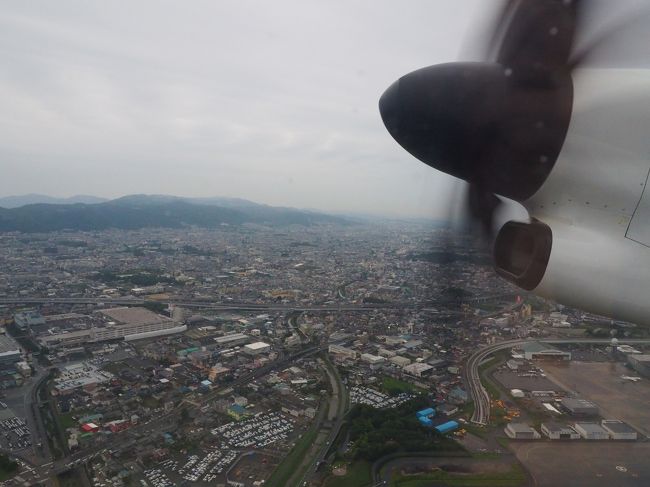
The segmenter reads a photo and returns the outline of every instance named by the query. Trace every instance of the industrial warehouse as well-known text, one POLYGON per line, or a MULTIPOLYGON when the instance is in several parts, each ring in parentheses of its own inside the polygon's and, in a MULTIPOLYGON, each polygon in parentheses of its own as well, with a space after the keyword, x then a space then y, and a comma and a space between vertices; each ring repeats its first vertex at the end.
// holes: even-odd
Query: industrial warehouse
POLYGON ((560 350, 550 345, 539 342, 529 342, 521 345, 522 356, 527 360, 567 360, 565 361, 571 360, 571 353, 569 352, 560 350))
MULTIPOLYGON (((554 422, 542 423, 540 429, 543 435, 550 440, 576 440, 580 439, 591 440, 638 440, 638 432, 622 420, 602 420, 600 424, 595 422, 576 422, 569 425, 554 422)), ((519 440, 536 440, 542 438, 539 432, 526 423, 517 423, 511 422, 504 428, 504 432, 509 438, 519 440)))
POLYGON ((51 351, 63 346, 68 347, 80 346, 88 342, 99 342, 111 340, 122 340, 129 341, 173 334, 187 331, 187 326, 168 317, 157 314, 145 308, 139 307, 128 308, 122 307, 96 311, 90 316, 74 314, 60 317, 57 321, 57 326, 52 326, 39 333, 34 329, 30 328, 31 332, 36 335, 37 343, 51 351))

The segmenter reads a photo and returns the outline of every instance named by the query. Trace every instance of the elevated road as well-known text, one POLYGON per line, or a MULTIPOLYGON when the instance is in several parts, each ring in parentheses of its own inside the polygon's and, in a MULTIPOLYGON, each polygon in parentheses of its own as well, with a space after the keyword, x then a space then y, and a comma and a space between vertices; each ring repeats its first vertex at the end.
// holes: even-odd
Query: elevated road
MULTIPOLYGON (((466 363, 465 374, 471 398, 474 402, 475 408, 471 420, 474 424, 487 425, 489 422, 491 403, 490 397, 487 391, 481 382, 479 371, 479 366, 487 357, 500 350, 506 349, 532 341, 539 341, 543 343, 554 344, 596 344, 605 345, 610 343, 610 339, 584 339, 577 338, 573 339, 553 339, 539 340, 525 339, 509 340, 484 347, 480 349, 469 357, 466 363)), ((650 340, 646 339, 619 339, 619 344, 650 344, 650 340)))
MULTIPOLYGON (((453 304, 467 304, 514 298, 514 294, 499 294, 473 297, 460 300, 442 300, 419 302, 365 303, 357 304, 302 304, 296 303, 290 304, 244 302, 217 302, 209 300, 189 300, 172 298, 161 302, 168 303, 181 307, 190 308, 198 308, 230 311, 304 311, 315 312, 358 311, 362 312, 385 309, 415 309, 420 310, 453 304)), ((151 300, 134 297, 107 298, 93 297, 73 298, 26 296, 0 297, 0 305, 21 304, 87 304, 121 306, 134 306, 143 305, 151 300)))

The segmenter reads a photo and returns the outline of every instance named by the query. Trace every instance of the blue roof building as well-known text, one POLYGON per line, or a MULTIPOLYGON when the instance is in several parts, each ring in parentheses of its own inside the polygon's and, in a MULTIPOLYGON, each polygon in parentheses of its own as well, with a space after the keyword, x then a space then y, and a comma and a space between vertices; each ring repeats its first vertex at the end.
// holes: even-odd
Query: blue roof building
POLYGON ((417 412, 416 415, 418 418, 423 417, 430 417, 435 416, 436 412, 434 408, 427 408, 417 412))
POLYGON ((433 426, 431 425, 433 424, 431 419, 425 416, 419 416, 418 419, 422 425, 429 427, 433 426))
POLYGON ((437 425, 435 429, 442 434, 444 434, 452 431, 458 428, 459 427, 459 423, 455 421, 449 421, 438 426, 437 425))

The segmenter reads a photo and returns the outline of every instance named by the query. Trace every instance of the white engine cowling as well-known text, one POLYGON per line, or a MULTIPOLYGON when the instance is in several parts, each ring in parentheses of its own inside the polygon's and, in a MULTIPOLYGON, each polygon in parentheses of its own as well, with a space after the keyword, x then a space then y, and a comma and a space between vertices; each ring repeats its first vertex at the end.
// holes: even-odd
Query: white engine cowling
POLYGON ((594 231, 557 221, 542 222, 534 220, 528 223, 510 221, 502 227, 495 242, 494 251, 495 266, 498 274, 522 288, 569 306, 584 309, 613 318, 637 323, 650 324, 650 262, 646 247, 623 236, 594 231))

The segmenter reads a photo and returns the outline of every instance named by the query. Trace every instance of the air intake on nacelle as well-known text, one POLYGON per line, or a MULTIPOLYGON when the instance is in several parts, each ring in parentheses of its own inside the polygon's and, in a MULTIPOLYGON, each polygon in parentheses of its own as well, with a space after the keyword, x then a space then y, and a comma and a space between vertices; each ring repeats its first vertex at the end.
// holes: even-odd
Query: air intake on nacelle
POLYGON ((526 290, 533 290, 538 286, 542 279, 549 261, 552 244, 552 232, 549 226, 541 222, 535 220, 529 223, 510 221, 503 226, 497 236, 494 247, 494 259, 497 273, 509 281, 526 290))

